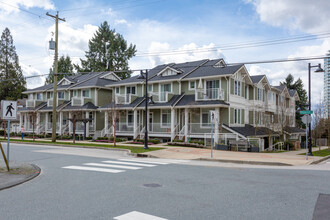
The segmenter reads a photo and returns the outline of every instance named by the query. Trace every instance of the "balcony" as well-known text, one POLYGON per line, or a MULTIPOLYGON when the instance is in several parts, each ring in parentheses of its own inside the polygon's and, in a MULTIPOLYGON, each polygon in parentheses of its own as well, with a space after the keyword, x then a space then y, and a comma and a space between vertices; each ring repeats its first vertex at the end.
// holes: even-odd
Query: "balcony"
POLYGON ((129 104, 135 100, 138 96, 133 94, 116 94, 115 98, 116 104, 129 104))
POLYGON ((71 101, 71 105, 74 106, 82 106, 86 104, 88 102, 92 101, 92 99, 87 97, 72 97, 71 101))
MULTIPOLYGON (((53 105, 53 98, 49 99, 47 101, 47 107, 52 107, 53 105)), ((57 105, 56 106, 60 105, 66 100, 62 99, 57 99, 56 102, 57 100, 57 105)))
POLYGON ((151 95, 154 102, 168 102, 173 96, 173 94, 168 92, 162 92, 158 93, 150 92, 148 93, 150 97, 151 95))
POLYGON ((36 100, 32 99, 34 100, 27 100, 26 103, 26 107, 30 108, 34 108, 40 104, 41 102, 42 104, 42 100, 36 100))
POLYGON ((217 88, 211 88, 209 89, 205 89, 207 90, 201 89, 197 89, 195 92, 195 100, 198 101, 216 100, 224 100, 225 97, 224 90, 217 88))

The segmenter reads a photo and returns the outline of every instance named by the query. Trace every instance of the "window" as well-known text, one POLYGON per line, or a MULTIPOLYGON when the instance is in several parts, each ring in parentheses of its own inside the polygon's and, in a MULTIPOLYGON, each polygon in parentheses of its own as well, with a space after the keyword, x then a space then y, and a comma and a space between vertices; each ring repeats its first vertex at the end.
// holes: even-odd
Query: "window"
POLYGON ((247 94, 248 89, 247 91, 247 87, 248 88, 245 84, 245 97, 247 100, 248 95, 247 94))
POLYGON ((77 97, 77 91, 75 90, 73 90, 73 97, 77 97))
POLYGON ((134 124, 133 119, 134 115, 133 117, 133 111, 128 111, 127 114, 127 125, 129 126, 133 126, 133 122, 134 124))
POLYGON ((263 89, 258 88, 257 91, 257 100, 258 100, 262 101, 263 99, 263 89))
POLYGON ((161 125, 164 127, 170 127, 171 121, 171 114, 170 110, 162 110, 161 121, 162 119, 161 125))
POLYGON ((202 109, 202 120, 201 118, 202 122, 202 126, 205 127, 210 126, 211 123, 210 118, 210 111, 206 109, 202 109))
POLYGON ((33 100, 33 94, 29 94, 29 100, 33 100))
POLYGON ((134 94, 135 96, 136 92, 135 94, 136 90, 135 86, 131 86, 133 87, 126 87, 126 94, 134 94))
POLYGON ((49 93, 49 97, 52 98, 53 98, 53 93, 49 93))
POLYGON ((234 85, 234 94, 240 96, 241 94, 241 82, 237 80, 235 80, 234 85))
POLYGON ((189 88, 190 90, 194 90, 195 88, 195 81, 190 81, 189 84, 189 88))
POLYGON ((161 92, 171 92, 172 91, 171 84, 162 84, 161 87, 161 92))
POLYGON ((152 85, 148 85, 148 92, 153 92, 153 85, 151 84, 152 85))
POLYGON ((37 93, 37 100, 43 100, 43 94, 41 93, 37 93))
POLYGON ((241 124, 241 111, 243 110, 239 109, 234 109, 234 123, 237 124, 241 124))
POLYGON ((82 96, 84 97, 88 97, 89 99, 90 95, 90 90, 82 90, 82 96))
POLYGON ((120 93, 120 88, 118 87, 115 88, 115 93, 118 94, 120 93))
POLYGON ((218 99, 219 97, 219 80, 213 80, 211 81, 206 81, 206 96, 210 99, 218 99))
POLYGON ((58 92, 58 99, 64 99, 64 92, 58 92))

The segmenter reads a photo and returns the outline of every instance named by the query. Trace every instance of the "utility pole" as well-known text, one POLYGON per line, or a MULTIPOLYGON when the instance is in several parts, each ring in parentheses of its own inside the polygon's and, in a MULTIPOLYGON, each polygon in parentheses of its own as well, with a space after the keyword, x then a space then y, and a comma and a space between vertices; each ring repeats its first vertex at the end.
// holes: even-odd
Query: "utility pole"
POLYGON ((58 65, 58 20, 64 21, 65 23, 65 19, 63 18, 59 18, 58 15, 58 10, 56 16, 49 14, 47 11, 46 15, 51 17, 55 19, 55 49, 54 68, 54 74, 53 93, 53 101, 52 120, 52 142, 56 142, 56 125, 57 119, 56 115, 57 99, 57 83, 58 65))

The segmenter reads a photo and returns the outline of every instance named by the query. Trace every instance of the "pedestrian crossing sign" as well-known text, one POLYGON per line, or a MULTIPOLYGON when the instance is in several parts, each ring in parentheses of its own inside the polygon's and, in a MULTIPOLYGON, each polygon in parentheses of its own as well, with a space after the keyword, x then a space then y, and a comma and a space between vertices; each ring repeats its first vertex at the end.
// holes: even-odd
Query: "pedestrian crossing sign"
POLYGON ((1 111, 2 119, 6 120, 10 120, 17 119, 17 101, 3 100, 1 102, 1 111))

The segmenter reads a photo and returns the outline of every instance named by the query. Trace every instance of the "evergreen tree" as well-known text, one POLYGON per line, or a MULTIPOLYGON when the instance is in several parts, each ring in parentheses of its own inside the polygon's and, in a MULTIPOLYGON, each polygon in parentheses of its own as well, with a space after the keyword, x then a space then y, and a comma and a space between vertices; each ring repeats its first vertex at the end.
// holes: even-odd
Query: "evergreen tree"
MULTIPOLYGON (((71 60, 69 56, 67 55, 66 57, 62 56, 60 58, 58 61, 58 73, 69 73, 73 74, 73 69, 74 67, 71 60)), ((53 65, 49 72, 50 74, 47 78, 45 82, 45 84, 49 84, 54 82, 54 74, 53 76, 54 70, 54 62, 53 65)), ((59 74, 57 79, 59 83, 59 81, 66 75, 62 74, 59 74)))
MULTIPOLYGON (((307 93, 307 91, 302 87, 304 86, 302 81, 301 78, 299 78, 295 81, 294 82, 294 77, 290 73, 285 79, 285 81, 280 84, 286 85, 289 90, 292 89, 296 90, 298 94, 300 100, 296 102, 296 112, 300 107, 302 111, 303 110, 308 108, 306 105, 308 104, 307 93)), ((301 119, 302 115, 301 115, 297 113, 296 116, 296 125, 303 128, 304 124, 301 119)))
MULTIPOLYGON (((90 72, 113 71, 128 70, 128 60, 134 56, 136 52, 136 46, 131 44, 128 46, 127 42, 121 34, 116 33, 114 29, 110 29, 110 27, 106 21, 104 21, 96 32, 91 40, 89 40, 89 51, 86 51, 86 60, 81 60, 81 67, 78 65, 74 65, 78 72, 90 72)), ((130 77, 131 72, 127 72, 115 73, 123 79, 130 77)))
POLYGON ((13 43, 13 39, 9 29, 6 27, 1 36, 0 45, 0 100, 8 99, 9 100, 15 100, 23 97, 22 92, 26 90, 26 82, 23 76, 21 66, 20 68, 18 55, 16 53, 16 49, 13 43))

